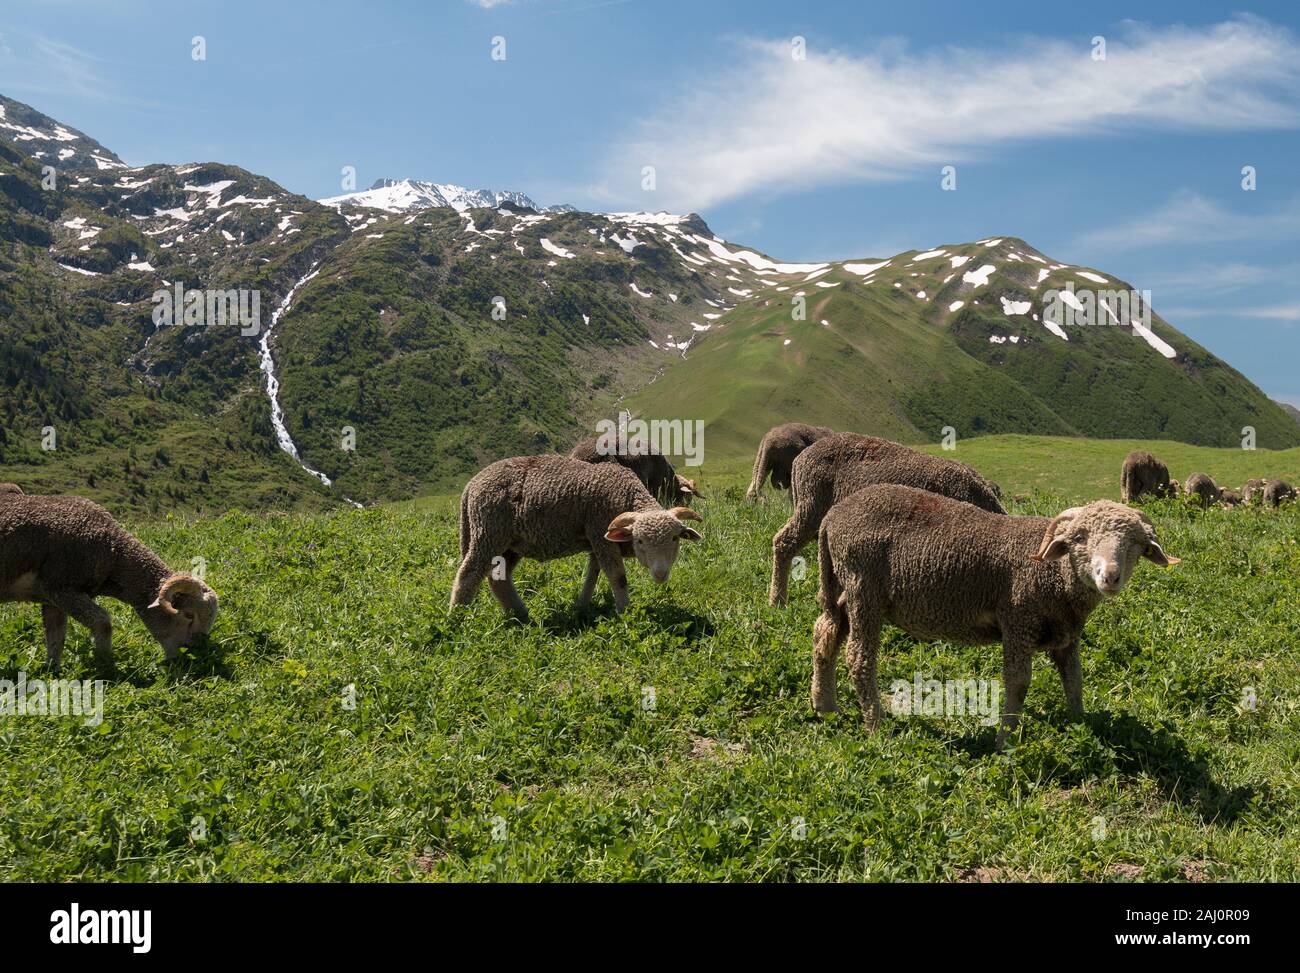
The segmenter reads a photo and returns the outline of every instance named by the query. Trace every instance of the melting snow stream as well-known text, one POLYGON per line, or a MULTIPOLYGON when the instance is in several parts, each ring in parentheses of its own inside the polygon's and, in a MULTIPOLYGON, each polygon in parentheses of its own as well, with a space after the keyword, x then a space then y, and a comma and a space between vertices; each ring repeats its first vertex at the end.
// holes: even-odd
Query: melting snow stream
MULTIPOLYGON (((328 488, 333 484, 328 476, 307 464, 301 457, 284 422, 284 413, 279 400, 280 384, 275 373, 275 365, 269 341, 276 325, 288 310, 294 297, 299 289, 319 273, 316 263, 309 272, 293 285, 272 315, 269 327, 263 333, 260 340, 260 367, 266 376, 266 387, 271 406, 271 419, 280 448, 292 456, 305 471, 318 479, 328 488)), ((355 506, 361 506, 349 500, 355 506)))

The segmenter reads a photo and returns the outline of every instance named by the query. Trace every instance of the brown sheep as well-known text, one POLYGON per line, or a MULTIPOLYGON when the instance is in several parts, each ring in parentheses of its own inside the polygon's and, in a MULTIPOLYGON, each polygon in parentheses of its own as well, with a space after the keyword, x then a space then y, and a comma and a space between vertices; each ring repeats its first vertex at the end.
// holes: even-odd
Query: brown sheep
POLYGON ((1078 653, 1086 619, 1104 597, 1119 593, 1142 556, 1164 567, 1179 562, 1163 552, 1147 515, 1106 499, 1064 511, 1054 518, 997 515, 934 493, 905 486, 883 484, 868 487, 836 505, 825 518, 819 536, 821 614, 815 623, 812 704, 818 713, 836 710, 836 656, 847 636, 846 657, 867 727, 874 730, 882 712, 875 671, 881 626, 886 620, 918 639, 944 639, 961 644, 1002 643, 1005 699, 997 746, 1017 724, 1030 679, 1033 655, 1040 650, 1047 652, 1059 672, 1071 714, 1082 715, 1082 671, 1078 653))
POLYGON ((1263 494, 1267 481, 1260 478, 1251 478, 1242 487, 1241 492, 1244 500, 1247 504, 1251 504, 1261 502, 1263 498, 1263 494))
POLYGON ((599 447, 599 438, 592 437, 579 441, 569 453, 569 457, 590 463, 601 463, 612 461, 633 471, 651 493, 662 502, 673 504, 689 504, 693 497, 707 498, 701 491, 696 481, 677 474, 674 468, 667 458, 655 451, 640 438, 634 437, 627 442, 627 453, 611 453, 602 451, 599 447))
POLYGON ((1209 475, 1197 472, 1190 475, 1186 481, 1183 492, 1189 502, 1203 507, 1207 507, 1217 502, 1220 498, 1222 492, 1215 482, 1209 475))
POLYGON ((218 609, 217 595, 206 584, 187 574, 173 573, 156 554, 118 525, 104 508, 78 497, 0 495, 0 601, 41 603, 49 665, 58 671, 70 616, 91 630, 96 661, 102 670, 113 671, 112 626, 109 614, 94 599, 107 596, 130 605, 163 648, 167 659, 173 660, 182 646, 190 646, 211 631, 218 609))
POLYGON ((1275 508, 1286 502, 1294 501, 1297 497, 1297 490, 1285 481, 1274 479, 1267 482, 1262 493, 1263 506, 1275 508))
POLYGON ((1230 508, 1242 505, 1244 502, 1243 494, 1239 491, 1234 489, 1223 489, 1220 493, 1220 497, 1219 501, 1222 506, 1230 508))
POLYGON ((592 463, 555 455, 516 457, 492 463, 473 477, 462 492, 460 514, 460 548, 463 559, 455 580, 450 607, 470 605, 484 576, 505 613, 527 623, 528 613, 514 585, 512 572, 520 559, 546 560, 586 552, 589 556, 586 576, 577 606, 589 605, 601 570, 612 586, 616 611, 622 613, 628 602, 627 580, 622 560, 635 555, 658 584, 666 581, 677 556, 681 539, 700 540, 700 534, 682 521, 703 519, 687 506, 664 510, 632 471, 616 463, 592 463))
POLYGON ((932 491, 1004 515, 997 488, 969 466, 952 460, 931 456, 887 440, 850 433, 839 433, 826 437, 804 450, 793 463, 791 489, 794 508, 790 518, 774 537, 772 574, 769 597, 772 606, 786 603, 791 562, 800 550, 815 537, 822 521, 833 505, 871 483, 898 483, 932 491))
POLYGON ((12 483, 0 483, 0 494, 12 494, 23 495, 24 491, 17 485, 12 483))
POLYGON ((781 490, 790 489, 792 463, 804 449, 823 438, 835 434, 832 429, 795 422, 790 422, 772 428, 763 436, 756 455, 751 483, 746 494, 747 499, 754 500, 760 496, 762 486, 770 475, 772 488, 781 490))
POLYGON ((1158 498, 1172 496, 1168 467, 1151 453, 1144 451, 1132 451, 1124 460, 1121 472, 1121 500, 1126 503, 1137 502, 1146 494, 1158 498))

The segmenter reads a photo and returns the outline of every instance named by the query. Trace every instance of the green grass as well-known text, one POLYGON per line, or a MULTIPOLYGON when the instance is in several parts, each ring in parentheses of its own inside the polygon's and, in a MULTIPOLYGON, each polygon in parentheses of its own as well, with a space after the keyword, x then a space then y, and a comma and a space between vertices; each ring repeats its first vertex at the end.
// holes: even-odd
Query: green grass
MULTIPOLYGON (((1165 548, 1184 562, 1166 572, 1144 562, 1127 591, 1095 612, 1084 635, 1085 723, 1068 723, 1054 670, 1040 659, 1017 746, 1004 755, 992 751, 993 728, 962 720, 888 718, 877 736, 865 735, 845 672, 841 671, 842 714, 820 720, 808 708, 816 559, 782 611, 765 605, 770 536, 787 515, 784 496, 745 505, 746 470, 712 472, 701 543, 685 549, 668 585, 657 587, 631 565, 632 611, 616 618, 604 583, 589 613, 570 607, 583 573, 580 558, 520 566, 521 588, 537 622, 529 628, 507 625, 486 590, 468 612, 449 618, 445 604, 456 563, 455 505, 447 498, 322 516, 234 514, 195 521, 164 519, 130 525, 174 565, 202 555, 223 606, 211 645, 168 672, 139 621, 112 602, 121 678, 109 686, 104 723, 96 729, 68 719, 0 718, 0 880, 445 880, 950 880, 972 875, 1055 880, 1300 879, 1300 746, 1296 702, 1300 695, 1300 509, 1197 511, 1169 501, 1150 506, 1165 548), (1259 704, 1242 706, 1251 686, 1259 704)), ((1112 495, 1124 444, 1002 438, 961 442, 956 455, 1003 479, 1008 492, 1039 487, 1018 511, 1052 513, 1098 484, 1112 495)), ((887 629, 881 680, 998 677, 999 649, 916 642, 887 629)), ((35 606, 0 605, 0 679, 41 672, 43 649, 35 606)), ((1296 453, 1234 456, 1168 446, 1170 461, 1252 473, 1268 463, 1294 470, 1296 453)), ((64 675, 92 679, 88 636, 73 628, 64 675)))

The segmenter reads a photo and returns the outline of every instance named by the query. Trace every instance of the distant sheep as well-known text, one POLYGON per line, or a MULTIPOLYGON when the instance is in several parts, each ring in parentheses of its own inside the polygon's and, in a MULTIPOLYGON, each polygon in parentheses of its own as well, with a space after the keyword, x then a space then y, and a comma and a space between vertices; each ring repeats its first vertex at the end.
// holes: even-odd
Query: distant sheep
POLYGON ((802 452, 793 464, 791 490, 794 507, 791 517, 774 537, 772 574, 769 597, 772 606, 786 603, 791 562, 801 549, 815 538, 822 521, 834 505, 864 487, 879 483, 894 483, 925 489, 1003 515, 998 489, 969 466, 952 460, 931 456, 887 440, 850 433, 839 433, 823 438, 802 452))
POLYGON ((1297 497, 1297 490, 1285 481, 1274 479, 1267 482, 1263 490, 1262 499, 1264 506, 1275 508, 1286 502, 1294 501, 1297 497))
POLYGON ((1105 499, 1065 510, 1054 518, 997 515, 927 491, 899 485, 875 485, 837 504, 824 519, 819 536, 821 613, 814 626, 813 708, 822 714, 837 709, 836 664, 837 652, 847 636, 846 657, 867 728, 874 729, 882 713, 876 675, 880 628, 886 620, 915 637, 978 645, 1002 641, 1005 701, 997 744, 1000 748, 1017 723, 1031 676, 1032 657, 1038 650, 1046 651, 1058 670, 1071 714, 1082 714, 1082 674, 1078 648, 1086 620, 1103 598, 1120 592, 1142 556, 1164 567, 1179 562, 1162 551, 1150 520, 1141 512, 1105 499))
POLYGON ((703 519, 687 506, 664 510, 631 470, 615 463, 590 463, 568 457, 545 455, 505 459, 489 465, 470 480, 462 493, 460 515, 460 548, 463 559, 456 577, 450 607, 470 605, 484 577, 505 613, 527 623, 528 613, 513 583, 513 570, 522 557, 545 560, 588 552, 587 574, 577 603, 581 608, 589 604, 601 570, 611 583, 616 611, 622 612, 629 601, 623 559, 635 555, 657 583, 665 582, 678 555, 680 540, 700 540, 700 534, 682 521, 703 519))
POLYGON ((628 441, 626 453, 602 451, 599 446, 599 439, 593 437, 579 441, 569 453, 570 457, 589 463, 602 463, 612 461, 633 471, 650 492, 662 502, 672 504, 689 504, 693 497, 706 498, 695 481, 678 474, 667 458, 652 449, 643 439, 633 438, 628 441))
POLYGON ((173 573, 156 554, 118 525, 105 509, 78 497, 0 495, 0 601, 41 603, 48 660, 52 669, 59 669, 69 616, 92 631, 96 663, 107 672, 113 669, 110 614, 96 603, 96 597, 111 597, 132 606, 171 661, 182 646, 188 646, 211 631, 218 609, 218 597, 207 585, 188 574, 173 573))
POLYGON ((1221 494, 1221 490, 1209 475, 1202 473, 1193 473, 1187 478, 1183 491, 1188 501, 1201 506, 1207 507, 1219 501, 1221 494))
POLYGON ((1266 479, 1256 478, 1251 478, 1243 486, 1241 490, 1244 501, 1248 504, 1252 504, 1262 502, 1263 498, 1264 489, 1267 483, 1266 479))
POLYGON ((1136 502, 1148 495, 1158 498, 1172 496, 1171 483, 1167 466, 1150 452, 1142 451, 1132 451, 1123 461, 1121 473, 1121 500, 1126 503, 1136 502))
POLYGON ((769 476, 774 489, 786 490, 790 488, 792 464, 799 454, 810 445, 835 433, 832 429, 795 422, 775 426, 763 436, 756 455, 751 483, 747 491, 747 499, 753 500, 760 496, 762 486, 769 476))
POLYGON ((23 495, 24 491, 14 483, 0 483, 0 494, 14 494, 23 495))
POLYGON ((1229 508, 1236 507, 1244 504, 1244 499, 1243 495, 1240 491, 1233 489, 1224 489, 1220 491, 1220 504, 1229 508))

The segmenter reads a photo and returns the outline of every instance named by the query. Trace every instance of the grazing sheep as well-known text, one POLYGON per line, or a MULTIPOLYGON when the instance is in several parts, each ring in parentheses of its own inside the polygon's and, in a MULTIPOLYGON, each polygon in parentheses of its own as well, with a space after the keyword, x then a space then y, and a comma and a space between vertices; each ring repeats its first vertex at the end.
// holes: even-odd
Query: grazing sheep
POLYGON ((793 464, 791 490, 794 507, 791 517, 773 539, 773 563, 769 599, 772 606, 786 603, 791 563, 800 550, 816 536, 820 524, 833 505, 866 486, 878 483, 897 483, 928 490, 1001 514, 1005 513, 996 487, 967 465, 951 460, 931 456, 890 441, 851 433, 838 433, 822 439, 802 452, 793 464))
POLYGON ((456 577, 450 603, 453 608, 471 603, 484 576, 506 613, 526 623, 529 615, 512 581, 514 567, 522 557, 543 560, 588 552, 586 579, 577 602, 580 608, 590 603, 600 571, 607 577, 613 590, 616 611, 622 612, 629 600, 623 559, 634 555, 660 584, 666 580, 678 554, 680 539, 699 540, 701 535, 682 521, 703 519, 687 506, 664 510, 632 471, 616 463, 590 463, 567 457, 544 455, 505 459, 489 465, 470 480, 461 496, 460 548, 463 559, 456 577))
POLYGON ((1217 502, 1220 498, 1222 492, 1215 482, 1209 475, 1202 473, 1193 473, 1187 479, 1183 491, 1189 502, 1207 507, 1217 502))
POLYGON ((1121 498, 1124 503, 1136 502, 1148 494, 1158 498, 1170 496, 1170 478, 1167 466, 1151 453, 1144 451, 1132 451, 1124 460, 1121 473, 1121 498))
POLYGON ((0 483, 0 494, 12 494, 23 495, 24 491, 14 483, 0 483))
POLYGON ((41 603, 48 660, 52 669, 58 670, 70 616, 93 632, 95 662, 106 671, 113 670, 110 614, 95 602, 96 597, 110 597, 131 605, 162 648, 170 661, 182 646, 189 646, 212 630, 218 610, 218 597, 207 585, 188 574, 173 573, 156 554, 117 524, 103 507, 78 497, 7 495, 0 497, 0 601, 41 603))
POLYGON ((1262 501, 1263 497, 1264 488, 1267 482, 1265 479, 1257 478, 1251 478, 1242 487, 1241 492, 1245 502, 1251 504, 1262 501))
POLYGON ((752 480, 745 497, 750 500, 758 499, 762 486, 770 474, 772 488, 782 490, 789 489, 791 480, 791 468, 794 461, 804 449, 823 438, 835 434, 832 429, 795 422, 775 426, 765 434, 760 443, 754 464, 752 480))
POLYGON ((1182 484, 1178 479, 1170 478, 1169 485, 1167 492, 1167 497, 1176 499, 1182 494, 1182 484))
POLYGON ((1164 555, 1147 515, 1106 499, 1066 510, 1054 518, 996 515, 934 493, 905 486, 881 484, 869 487, 836 505, 825 518, 819 536, 821 614, 815 623, 812 704, 818 713, 836 710, 836 656, 847 635, 846 658, 868 729, 874 729, 882 711, 875 677, 881 624, 886 620, 918 639, 946 639, 963 645, 1002 642, 1005 702, 997 745, 1015 728, 1030 681, 1032 657, 1038 649, 1047 652, 1058 670, 1071 714, 1082 714, 1082 674, 1078 652, 1086 619, 1103 598, 1121 591, 1141 556, 1167 567, 1179 559, 1164 555))
POLYGON ((602 451, 598 445, 598 439, 593 437, 579 441, 569 453, 570 457, 589 463, 603 463, 611 460, 633 471, 650 492, 662 502, 674 504, 688 504, 693 496, 708 499, 700 490, 696 482, 677 473, 666 457, 655 451, 640 438, 635 437, 628 440, 626 453, 610 453, 602 451))
POLYGON ((1267 482, 1262 493, 1262 501, 1265 507, 1278 507, 1285 502, 1294 501, 1297 497, 1297 490, 1285 481, 1274 479, 1267 482))
POLYGON ((1223 489, 1220 493, 1219 503, 1224 506, 1230 508, 1244 504, 1244 499, 1242 493, 1234 489, 1223 489))

